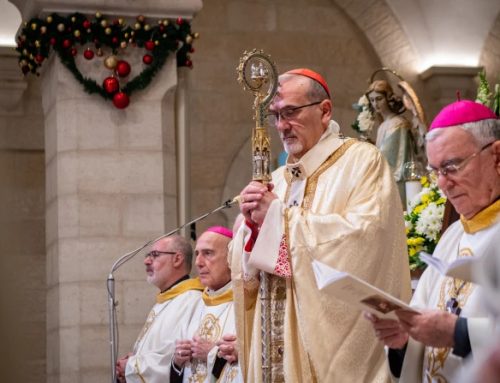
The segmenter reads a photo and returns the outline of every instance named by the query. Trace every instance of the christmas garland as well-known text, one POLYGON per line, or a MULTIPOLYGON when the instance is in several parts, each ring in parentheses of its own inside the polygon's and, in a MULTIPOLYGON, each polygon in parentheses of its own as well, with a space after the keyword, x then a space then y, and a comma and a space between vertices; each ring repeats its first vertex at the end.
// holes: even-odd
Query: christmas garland
POLYGON ((83 86, 86 92, 90 94, 97 93, 106 99, 113 100, 114 105, 121 109, 128 106, 130 97, 135 91, 144 89, 149 85, 156 74, 163 66, 170 52, 177 52, 177 66, 193 67, 189 54, 194 52, 192 45, 193 39, 198 38, 198 33, 192 33, 190 23, 183 18, 159 20, 157 25, 149 25, 144 16, 138 16, 133 26, 126 25, 124 19, 120 18, 112 20, 107 19, 98 11, 92 21, 80 12, 64 16, 54 13, 44 19, 34 18, 26 23, 17 40, 17 50, 19 54, 19 66, 25 75, 30 73, 39 75, 38 70, 52 50, 56 51, 62 63, 83 86), (83 57, 87 60, 93 60, 94 56, 103 57, 104 66, 113 72, 105 78, 101 85, 93 79, 85 77, 78 68, 75 59, 78 54, 78 46, 83 47, 83 57), (118 59, 117 55, 131 46, 145 49, 142 61, 145 67, 137 76, 128 81, 127 77, 131 71, 131 66, 127 61, 118 59))

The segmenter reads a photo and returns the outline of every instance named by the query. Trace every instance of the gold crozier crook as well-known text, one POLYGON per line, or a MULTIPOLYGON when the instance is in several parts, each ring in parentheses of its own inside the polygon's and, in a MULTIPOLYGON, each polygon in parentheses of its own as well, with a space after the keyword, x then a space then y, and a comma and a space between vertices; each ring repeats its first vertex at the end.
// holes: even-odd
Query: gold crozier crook
MULTIPOLYGON (((270 170, 271 156, 270 140, 265 122, 267 109, 277 91, 278 85, 278 77, 276 67, 269 57, 261 50, 254 49, 250 52, 245 51, 237 69, 239 82, 243 85, 244 89, 252 91, 254 95, 254 103, 253 108, 255 113, 254 118, 256 123, 252 135, 252 180, 266 184, 271 181, 271 174, 270 170)), ((261 319, 262 357, 262 379, 263 383, 271 382, 271 296, 269 275, 261 270, 260 275, 261 319)))

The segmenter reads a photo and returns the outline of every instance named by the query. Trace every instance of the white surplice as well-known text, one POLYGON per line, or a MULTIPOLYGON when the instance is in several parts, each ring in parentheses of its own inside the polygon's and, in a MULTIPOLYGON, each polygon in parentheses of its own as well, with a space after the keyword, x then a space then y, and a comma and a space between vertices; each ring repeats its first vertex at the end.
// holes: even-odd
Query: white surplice
POLYGON ((175 340, 180 338, 181 330, 184 325, 190 322, 200 305, 201 295, 200 287, 196 289, 189 289, 192 285, 201 286, 198 279, 194 280, 190 279, 179 283, 173 288, 187 290, 161 303, 156 303, 151 310, 140 334, 135 343, 132 356, 127 361, 125 373, 127 383, 168 383, 170 374, 170 362, 175 349, 175 340))
MULTIPOLYGON (((467 318, 468 331, 471 345, 471 356, 480 353, 484 345, 488 344, 488 339, 493 333, 493 323, 482 298, 482 287, 473 283, 466 282, 441 275, 435 268, 428 267, 420 280, 410 305, 421 308, 446 310, 446 301, 458 295, 457 299, 462 310, 460 316, 467 318)), ((458 221, 449 227, 442 237, 435 250, 433 256, 441 259, 447 263, 451 263, 459 257, 474 256, 474 257, 491 256, 500 257, 500 201, 497 201, 471 219, 458 221)), ((454 355, 451 348, 439 348, 425 347, 420 343, 410 339, 406 350, 400 382, 404 383, 437 382, 441 383, 454 381, 460 374, 465 362, 464 358, 454 355)))
MULTIPOLYGON (((231 282, 217 291, 205 290, 204 296, 213 299, 213 301, 200 299, 201 304, 198 309, 189 325, 183 330, 182 339, 192 339, 195 335, 214 343, 221 339, 223 335, 230 334, 236 334, 234 309, 234 305, 232 297, 231 282), (218 302, 219 297, 223 298, 218 302)), ((209 383, 213 382, 236 383, 243 382, 243 380, 238 363, 230 364, 226 362, 221 374, 218 379, 212 374, 218 351, 218 347, 214 346, 210 351, 207 358, 207 363, 196 359, 185 365, 183 372, 183 382, 188 383, 209 383)))

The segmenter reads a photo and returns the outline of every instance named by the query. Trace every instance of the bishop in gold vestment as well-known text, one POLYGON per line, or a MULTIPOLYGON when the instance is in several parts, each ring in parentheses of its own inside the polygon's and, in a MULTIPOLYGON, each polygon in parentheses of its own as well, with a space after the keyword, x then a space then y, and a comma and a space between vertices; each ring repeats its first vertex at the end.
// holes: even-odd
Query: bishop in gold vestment
POLYGON ((407 302, 410 295, 410 282, 401 202, 390 168, 381 154, 373 145, 341 137, 338 124, 332 121, 329 94, 317 102, 319 96, 312 88, 318 83, 327 90, 325 81, 312 71, 280 75, 280 90, 270 109, 276 113, 277 127, 289 156, 286 164, 272 174, 274 188, 252 182, 242 192, 241 210, 246 219, 232 242, 232 276, 237 318, 240 363, 248 382, 262 382, 261 363, 261 320, 258 271, 270 273, 271 304, 271 382, 382 382, 388 379, 383 346, 373 339, 373 332, 358 310, 318 290, 310 262, 317 260, 339 270, 348 272, 407 302))

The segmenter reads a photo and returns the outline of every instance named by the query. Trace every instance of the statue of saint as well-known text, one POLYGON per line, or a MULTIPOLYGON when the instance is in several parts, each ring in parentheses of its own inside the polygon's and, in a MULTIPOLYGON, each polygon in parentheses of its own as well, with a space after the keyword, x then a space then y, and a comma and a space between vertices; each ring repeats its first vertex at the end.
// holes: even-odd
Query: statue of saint
POLYGON ((393 172, 395 180, 398 186, 403 205, 406 205, 404 168, 406 162, 413 161, 413 154, 417 152, 415 141, 411 132, 412 126, 410 122, 402 115, 406 109, 401 99, 395 95, 392 88, 388 82, 384 80, 375 80, 369 87, 365 94, 369 101, 369 107, 372 113, 382 121, 378 127, 376 141, 376 145, 386 158, 393 172))

